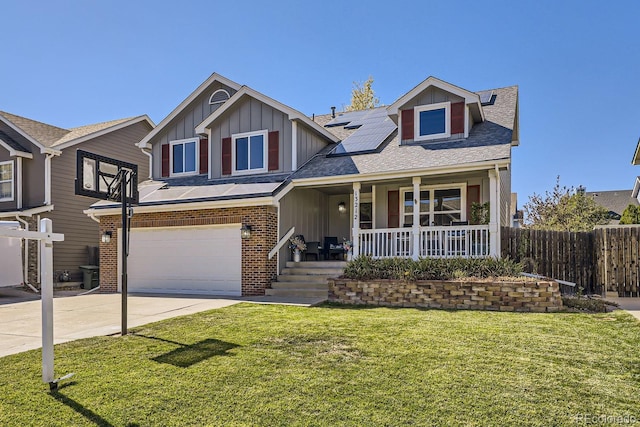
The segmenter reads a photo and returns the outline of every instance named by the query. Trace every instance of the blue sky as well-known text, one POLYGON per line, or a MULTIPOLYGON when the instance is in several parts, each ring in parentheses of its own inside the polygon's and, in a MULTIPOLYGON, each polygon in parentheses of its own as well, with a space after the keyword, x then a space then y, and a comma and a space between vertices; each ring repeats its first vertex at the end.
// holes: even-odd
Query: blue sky
POLYGON ((402 1, 186 1, 46 1, 3 2, 3 63, 0 67, 0 109, 62 127, 71 127, 146 113, 157 123, 214 71, 249 86, 309 115, 329 113, 332 104, 339 108, 349 103, 352 83, 374 77, 374 89, 383 104, 389 104, 430 75, 473 91, 519 84, 521 145, 513 150, 513 187, 522 206, 531 194, 551 190, 558 174, 564 186, 586 185, 588 191, 630 189, 640 169, 630 164, 640 133, 640 37, 637 31, 640 1, 402 1))

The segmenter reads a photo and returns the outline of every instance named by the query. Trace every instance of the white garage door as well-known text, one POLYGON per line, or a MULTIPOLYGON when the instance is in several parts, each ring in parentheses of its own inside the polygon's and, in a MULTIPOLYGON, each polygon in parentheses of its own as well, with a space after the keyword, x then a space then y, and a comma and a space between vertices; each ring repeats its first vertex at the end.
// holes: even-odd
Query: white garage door
POLYGON ((128 292, 139 292, 228 295, 241 296, 241 249, 240 224, 233 225, 192 227, 150 228, 139 228, 131 230, 130 250, 128 260, 128 292))

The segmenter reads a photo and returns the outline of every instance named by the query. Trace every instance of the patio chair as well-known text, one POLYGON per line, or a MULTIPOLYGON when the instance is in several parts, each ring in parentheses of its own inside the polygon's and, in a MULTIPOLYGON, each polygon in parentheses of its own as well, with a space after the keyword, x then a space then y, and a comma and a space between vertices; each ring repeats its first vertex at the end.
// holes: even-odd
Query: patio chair
POLYGON ((323 249, 325 259, 332 259, 332 255, 341 255, 345 253, 344 247, 338 245, 338 241, 337 237, 330 236, 332 237, 325 237, 324 240, 324 251, 323 249))
POLYGON ((319 261, 320 259, 320 242, 318 241, 309 241, 311 242, 306 242, 307 248, 306 252, 305 253, 305 260, 307 259, 309 255, 314 255, 316 260, 319 261))

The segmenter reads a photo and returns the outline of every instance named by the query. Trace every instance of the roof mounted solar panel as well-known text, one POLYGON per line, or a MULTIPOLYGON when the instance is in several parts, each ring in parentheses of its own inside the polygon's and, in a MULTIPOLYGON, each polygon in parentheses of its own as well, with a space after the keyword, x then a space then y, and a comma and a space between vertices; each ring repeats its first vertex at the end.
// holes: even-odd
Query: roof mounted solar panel
POLYGON ((397 128, 396 124, 389 118, 385 108, 373 109, 347 113, 345 115, 349 114, 350 121, 343 126, 348 129, 357 129, 355 132, 343 140, 333 151, 332 155, 344 155, 376 151, 379 147, 397 128))
POLYGON ((481 106, 482 105, 491 105, 494 103, 495 99, 495 91, 493 90, 489 90, 485 91, 477 92, 480 97, 481 106))

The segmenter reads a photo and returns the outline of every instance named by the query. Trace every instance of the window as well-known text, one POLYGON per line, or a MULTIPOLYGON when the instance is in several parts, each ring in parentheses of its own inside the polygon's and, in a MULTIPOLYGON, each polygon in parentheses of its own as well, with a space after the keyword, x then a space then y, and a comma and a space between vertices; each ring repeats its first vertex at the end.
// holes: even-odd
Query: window
POLYGON ((267 153, 267 130, 262 131, 245 133, 233 135, 232 140, 233 160, 233 175, 239 175, 267 171, 266 163, 267 153))
POLYGON ((196 174, 198 170, 198 148, 199 138, 192 138, 190 139, 179 140, 170 142, 170 152, 171 176, 189 175, 196 174))
POLYGON ((373 209, 372 202, 366 202, 364 203, 360 203, 360 214, 359 229, 373 229, 373 209))
POLYGON ((414 138, 416 141, 446 138, 450 136, 450 102, 444 102, 442 103, 433 104, 416 107, 414 111, 415 116, 414 121, 414 138))
MULTIPOLYGON (((420 214, 420 226, 437 225, 435 226, 450 225, 454 221, 463 221, 462 212, 464 187, 434 187, 430 188, 426 187, 422 187, 420 194, 420 200, 419 204, 420 214)), ((409 190, 403 190, 402 204, 401 209, 404 227, 411 227, 413 224, 413 191, 409 190)))
POLYGON ((14 181, 13 164, 12 160, 5 162, 0 162, 0 201, 12 201, 14 197, 13 196, 14 181))

